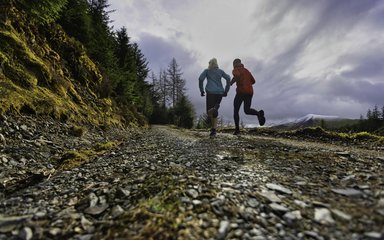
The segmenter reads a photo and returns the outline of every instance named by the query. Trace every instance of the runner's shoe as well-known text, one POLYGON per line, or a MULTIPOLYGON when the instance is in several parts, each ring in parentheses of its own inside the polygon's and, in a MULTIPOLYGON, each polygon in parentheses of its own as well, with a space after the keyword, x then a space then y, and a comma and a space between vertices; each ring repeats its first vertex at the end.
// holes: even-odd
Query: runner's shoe
POLYGON ((262 126, 265 124, 266 120, 264 115, 264 111, 262 110, 261 109, 258 113, 257 118, 258 116, 259 125, 262 126))
POLYGON ((240 130, 236 129, 234 133, 232 134, 235 135, 240 135, 240 130))
POLYGON ((216 129, 214 129, 212 128, 210 133, 210 137, 215 137, 216 135, 216 129))

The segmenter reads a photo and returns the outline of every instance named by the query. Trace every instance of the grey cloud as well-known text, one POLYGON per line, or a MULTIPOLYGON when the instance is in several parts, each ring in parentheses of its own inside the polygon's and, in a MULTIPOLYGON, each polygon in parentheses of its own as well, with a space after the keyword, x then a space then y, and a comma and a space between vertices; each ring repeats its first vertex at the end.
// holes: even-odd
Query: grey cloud
POLYGON ((141 49, 145 55, 151 65, 154 72, 158 71, 161 69, 166 69, 173 57, 177 60, 178 64, 182 66, 194 64, 195 60, 189 52, 182 46, 175 41, 172 41, 172 39, 164 39, 153 35, 147 34, 142 34, 140 37, 139 44, 141 49))
POLYGON ((366 103, 372 106, 378 104, 376 105, 381 105, 384 101, 384 82, 378 83, 373 83, 367 80, 356 80, 344 78, 339 78, 327 84, 327 94, 329 98, 344 98, 352 100, 363 103, 366 103))
POLYGON ((344 56, 342 60, 348 63, 352 63, 353 66, 357 66, 353 69, 342 73, 342 76, 347 78, 356 79, 366 78, 375 79, 383 79, 384 73, 384 49, 380 50, 382 51, 377 52, 377 51, 373 52, 355 55, 350 55, 344 56))
POLYGON ((165 9, 170 9, 175 10, 179 8, 188 9, 190 5, 196 3, 195 0, 182 0, 184 1, 176 0, 163 0, 162 3, 165 9))
POLYGON ((384 16, 384 2, 382 1, 377 1, 376 5, 377 5, 373 11, 372 10, 371 17, 372 21, 371 21, 375 27, 383 28, 384 16))
MULTIPOLYGON (((370 2, 374 3, 377 1, 370 0, 366 1, 354 0, 341 0, 337 1, 330 0, 326 1, 322 1, 326 3, 318 7, 320 14, 318 14, 316 19, 311 19, 311 25, 304 31, 299 33, 296 41, 291 46, 287 46, 287 50, 276 56, 276 61, 281 66, 277 66, 280 70, 280 72, 284 72, 288 68, 296 61, 297 56, 306 45, 311 42, 311 40, 315 39, 320 35, 347 32, 351 29, 351 27, 359 21, 362 14, 366 13, 367 11, 375 6, 374 4, 367 4, 370 2)), ((286 8, 292 8, 297 10, 295 11, 302 11, 311 6, 308 3, 304 4, 300 1, 295 1, 295 4, 290 5, 287 7, 287 3, 283 3, 280 12, 281 17, 289 12, 286 8), (304 9, 301 8, 305 5, 304 9)))

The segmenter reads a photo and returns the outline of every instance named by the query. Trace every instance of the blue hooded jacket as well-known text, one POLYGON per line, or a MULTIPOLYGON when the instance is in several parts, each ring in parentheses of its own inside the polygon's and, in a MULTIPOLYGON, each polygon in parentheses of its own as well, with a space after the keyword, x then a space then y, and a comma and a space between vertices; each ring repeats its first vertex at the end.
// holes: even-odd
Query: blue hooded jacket
POLYGON ((203 83, 205 79, 207 79, 207 83, 205 87, 205 91, 210 94, 223 94, 228 92, 230 87, 230 76, 227 74, 222 70, 218 68, 214 68, 212 69, 205 69, 201 74, 199 77, 199 84, 200 92, 204 92, 203 83), (224 78, 226 81, 226 85, 225 90, 224 90, 221 78, 224 78))

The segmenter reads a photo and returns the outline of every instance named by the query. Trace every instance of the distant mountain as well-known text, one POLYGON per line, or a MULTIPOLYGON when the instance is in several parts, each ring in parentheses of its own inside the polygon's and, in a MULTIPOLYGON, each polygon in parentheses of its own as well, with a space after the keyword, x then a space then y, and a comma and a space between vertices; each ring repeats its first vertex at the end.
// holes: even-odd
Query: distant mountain
POLYGON ((305 116, 291 121, 287 121, 275 124, 269 127, 279 129, 294 129, 316 126, 320 126, 322 121, 326 122, 330 122, 342 120, 344 119, 336 116, 321 115, 313 114, 308 114, 305 116))

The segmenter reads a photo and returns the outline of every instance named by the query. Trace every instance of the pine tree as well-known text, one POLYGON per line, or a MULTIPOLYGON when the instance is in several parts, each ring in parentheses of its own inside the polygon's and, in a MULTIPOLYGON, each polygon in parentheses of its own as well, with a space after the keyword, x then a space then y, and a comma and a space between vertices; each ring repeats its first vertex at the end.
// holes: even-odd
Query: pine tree
POLYGON ((66 33, 75 38, 88 48, 91 37, 91 28, 92 30, 91 21, 91 17, 89 13, 89 5, 87 0, 69 0, 62 12, 61 16, 58 20, 58 23, 62 26, 66 33))
POLYGON ((135 82, 137 81, 136 76, 136 71, 135 62, 132 50, 127 33, 126 28, 123 27, 116 32, 115 45, 116 43, 115 50, 115 55, 117 59, 117 65, 120 73, 120 77, 116 78, 115 87, 115 91, 118 96, 125 99, 124 101, 133 103, 137 102, 138 94, 135 94, 135 82))
POLYGON ((120 30, 116 31, 116 49, 115 53, 118 60, 118 66, 122 69, 128 69, 132 68, 134 61, 131 51, 130 40, 127 33, 127 29, 123 26, 120 30))
POLYGON ((36 24, 40 25, 45 25, 53 22, 59 18, 61 12, 64 8, 67 3, 67 0, 57 0, 53 1, 49 0, 40 0, 36 1, 26 0, 20 0, 19 2, 24 10, 25 10, 30 17, 31 20, 36 24))
POLYGON ((368 120, 372 119, 373 117, 372 118, 372 113, 371 109, 368 109, 368 110, 366 115, 368 120))
POLYGON ((116 58, 114 55, 114 38, 112 30, 109 26, 110 20, 108 15, 111 11, 106 10, 109 6, 106 0, 90 0, 89 3, 92 29, 91 30, 91 37, 90 42, 88 47, 88 51, 92 59, 99 63, 101 67, 110 72, 115 70, 116 64, 116 58))
POLYGON ((136 42, 132 44, 132 48, 134 55, 135 63, 136 65, 137 75, 139 82, 144 82, 148 75, 149 71, 148 64, 147 60, 144 55, 139 48, 136 42))
POLYGON ((193 106, 186 96, 185 97, 184 95, 180 97, 178 102, 177 103, 174 108, 174 124, 175 124, 180 127, 187 128, 191 128, 193 127, 193 123, 195 112, 193 106))
POLYGON ((145 81, 147 77, 149 72, 148 63, 144 55, 139 48, 137 44, 138 43, 133 43, 132 46, 132 50, 134 58, 136 72, 136 76, 135 93, 138 94, 139 98, 138 106, 140 110, 140 111, 145 112, 147 116, 152 111, 146 108, 150 106, 151 98, 149 94, 150 90, 150 87, 146 81, 145 81))
POLYGON ((150 94, 151 86, 145 82, 149 71, 148 66, 148 62, 136 43, 131 44, 125 27, 124 27, 116 32, 116 47, 115 56, 116 54, 119 68, 123 73, 124 77, 120 80, 116 90, 120 92, 128 100, 135 105, 138 110, 149 116, 152 110, 152 98, 150 94))

